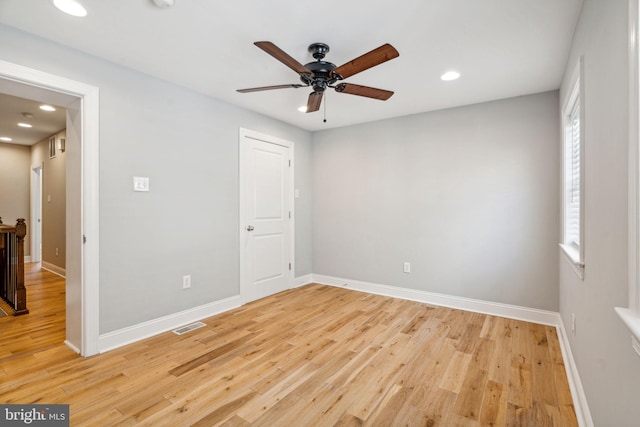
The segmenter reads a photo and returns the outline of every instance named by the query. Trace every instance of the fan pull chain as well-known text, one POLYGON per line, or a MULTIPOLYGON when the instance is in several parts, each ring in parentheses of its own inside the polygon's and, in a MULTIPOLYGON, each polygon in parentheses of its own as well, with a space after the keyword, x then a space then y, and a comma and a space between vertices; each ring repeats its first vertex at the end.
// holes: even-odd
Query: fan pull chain
POLYGON ((323 123, 325 123, 327 122, 326 115, 326 110, 327 106, 328 96, 325 96, 324 98, 323 108, 323 112, 324 116, 323 119, 323 123))

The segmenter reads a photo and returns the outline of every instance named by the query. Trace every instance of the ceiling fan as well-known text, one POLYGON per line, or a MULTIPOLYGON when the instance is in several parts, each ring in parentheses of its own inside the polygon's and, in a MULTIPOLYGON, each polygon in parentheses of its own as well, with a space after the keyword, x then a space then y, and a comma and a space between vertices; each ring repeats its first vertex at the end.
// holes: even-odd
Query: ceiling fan
POLYGON ((400 56, 398 52, 391 44, 385 44, 338 67, 334 64, 323 60, 330 49, 328 45, 323 43, 314 43, 309 46, 308 50, 316 60, 303 65, 271 42, 267 41, 261 41, 253 43, 258 47, 294 71, 298 73, 303 84, 289 84, 243 89, 236 90, 241 93, 245 93, 277 89, 309 87, 313 89, 308 98, 306 113, 314 112, 319 110, 324 93, 327 88, 333 88, 336 92, 349 94, 387 101, 395 92, 348 83, 338 82, 363 71, 400 56))

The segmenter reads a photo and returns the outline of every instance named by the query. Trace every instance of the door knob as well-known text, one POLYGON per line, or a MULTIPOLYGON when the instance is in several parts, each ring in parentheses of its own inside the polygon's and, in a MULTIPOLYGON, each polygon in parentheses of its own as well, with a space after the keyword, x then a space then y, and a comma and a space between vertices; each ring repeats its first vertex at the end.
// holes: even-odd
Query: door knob
POLYGON ((246 230, 249 231, 253 231, 254 229, 254 227, 250 225, 246 227, 246 230))

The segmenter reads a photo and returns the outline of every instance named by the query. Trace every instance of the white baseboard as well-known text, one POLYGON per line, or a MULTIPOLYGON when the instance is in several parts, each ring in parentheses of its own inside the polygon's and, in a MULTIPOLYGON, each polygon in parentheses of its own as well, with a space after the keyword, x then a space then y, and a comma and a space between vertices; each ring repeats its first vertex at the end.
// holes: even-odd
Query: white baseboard
POLYGON ((295 278, 293 287, 295 288, 306 285, 312 283, 312 274, 309 274, 301 276, 295 278))
POLYGON ((171 330, 181 326, 195 322, 238 307, 241 305, 241 297, 238 295, 221 300, 148 321, 118 330, 100 335, 98 341, 98 350, 101 353, 171 330))
POLYGON ((567 376, 579 426, 584 427, 593 427, 594 425, 588 405, 586 397, 572 353, 570 343, 562 319, 558 313, 559 320, 559 324, 556 328, 564 362, 567 376))
POLYGON ((26 257, 25 255, 24 260, 25 265, 26 263, 30 263, 31 261, 31 256, 29 255, 27 256, 26 257))
POLYGON ((42 269, 44 269, 51 272, 64 278, 66 278, 66 269, 55 265, 45 261, 42 261, 42 269))
POLYGON ((559 313, 550 311, 473 299, 449 295, 392 286, 315 274, 311 274, 309 278, 303 275, 298 286, 313 283, 317 283, 374 294, 415 301, 440 306, 536 323, 556 327, 570 389, 579 426, 584 427, 593 427, 593 423, 586 398, 573 357, 562 319, 559 313), (307 282, 303 284, 303 278, 307 282))
POLYGON ((555 312, 512 305, 479 300, 443 294, 360 281, 313 274, 313 283, 323 284, 386 296, 452 308, 531 322, 547 325, 557 326, 559 322, 559 314, 555 312))
POLYGON ((64 342, 67 347, 68 347, 76 353, 79 354, 81 353, 79 349, 70 342, 67 340, 64 341, 64 342))

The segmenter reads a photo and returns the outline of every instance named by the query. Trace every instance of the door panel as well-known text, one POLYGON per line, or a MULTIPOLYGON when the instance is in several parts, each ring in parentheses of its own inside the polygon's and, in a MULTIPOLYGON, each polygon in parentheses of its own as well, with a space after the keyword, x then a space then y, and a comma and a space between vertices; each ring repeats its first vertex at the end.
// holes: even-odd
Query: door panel
POLYGON ((286 194, 285 193, 283 171, 284 166, 282 153, 275 153, 253 148, 255 171, 255 185, 254 204, 255 208, 254 217, 258 220, 284 220, 283 206, 286 194))
POLYGON ((276 278, 283 277, 287 274, 283 267, 289 262, 285 258, 283 236, 282 232, 277 234, 254 236, 255 261, 254 276, 254 283, 257 283, 276 278))

